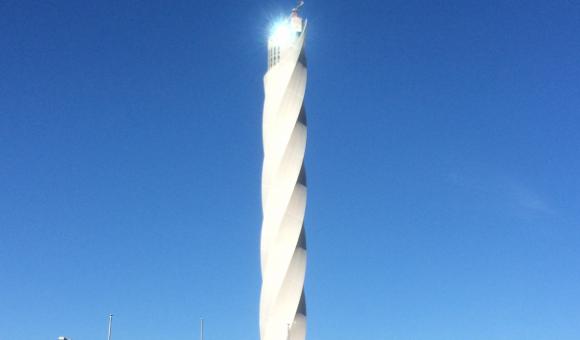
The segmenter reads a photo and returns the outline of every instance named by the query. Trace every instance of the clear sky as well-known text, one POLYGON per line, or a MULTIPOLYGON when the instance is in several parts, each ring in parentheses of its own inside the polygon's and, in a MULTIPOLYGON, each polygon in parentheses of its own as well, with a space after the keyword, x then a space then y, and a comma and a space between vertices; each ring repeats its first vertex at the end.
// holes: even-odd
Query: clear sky
MULTIPOLYGON (((310 26, 307 47, 309 74, 306 102, 309 130, 306 164, 309 188, 306 223, 309 255, 306 286, 309 340, 373 339, 456 340, 572 340, 580 337, 580 4, 576 1, 310 1, 303 7, 310 26)), ((0 1, 0 337, 4 339, 53 339, 62 334, 77 340, 106 339, 107 313, 114 312, 113 340, 197 339, 199 317, 206 318, 206 340, 258 340, 259 262, 262 77, 267 65, 266 40, 270 21, 292 9, 293 1, 8 1, 0 1)))

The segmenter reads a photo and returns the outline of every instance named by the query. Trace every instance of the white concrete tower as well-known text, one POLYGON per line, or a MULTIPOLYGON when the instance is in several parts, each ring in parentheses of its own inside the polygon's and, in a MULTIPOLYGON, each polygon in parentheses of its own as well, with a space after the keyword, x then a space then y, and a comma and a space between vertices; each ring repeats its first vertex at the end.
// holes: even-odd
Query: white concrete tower
POLYGON ((307 192, 305 172, 303 163, 306 143, 306 118, 303 104, 306 86, 307 72, 304 45, 307 25, 305 20, 299 17, 298 10, 302 3, 301 1, 288 18, 277 24, 268 40, 268 70, 264 77, 263 139, 264 157, 262 175, 262 199, 263 219, 261 233, 261 260, 262 282, 260 301, 260 332, 261 340, 304 340, 306 333, 306 310, 304 292, 304 284, 306 265, 306 246, 304 230, 304 220, 307 192))

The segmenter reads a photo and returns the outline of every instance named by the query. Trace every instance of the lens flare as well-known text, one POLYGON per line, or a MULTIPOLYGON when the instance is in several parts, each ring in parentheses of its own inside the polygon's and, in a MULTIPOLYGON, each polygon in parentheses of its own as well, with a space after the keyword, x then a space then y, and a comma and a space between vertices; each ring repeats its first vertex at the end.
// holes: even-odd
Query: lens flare
POLYGON ((274 23, 270 32, 269 40, 271 44, 282 47, 288 46, 295 38, 295 34, 292 29, 288 20, 281 20, 274 23))

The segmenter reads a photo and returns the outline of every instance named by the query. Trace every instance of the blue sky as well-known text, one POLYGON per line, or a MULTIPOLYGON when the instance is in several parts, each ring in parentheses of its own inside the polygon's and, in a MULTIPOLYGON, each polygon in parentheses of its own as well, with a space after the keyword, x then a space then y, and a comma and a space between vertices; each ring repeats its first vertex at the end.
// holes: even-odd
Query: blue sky
MULTIPOLYGON (((307 1, 303 14, 309 19, 307 108, 309 135, 306 161, 309 189, 306 223, 309 255, 306 287, 310 340, 341 339, 443 340, 458 339, 580 339, 580 43, 580 5, 573 1, 358 1, 345 2, 307 1)), ((266 67, 266 35, 270 21, 291 9, 293 1, 217 1, 0 1, 0 328, 5 339, 55 339, 59 334, 85 340, 106 339, 106 314, 115 313, 114 339, 196 339, 200 316, 206 319, 206 340, 258 340, 259 258, 262 76, 266 67)))

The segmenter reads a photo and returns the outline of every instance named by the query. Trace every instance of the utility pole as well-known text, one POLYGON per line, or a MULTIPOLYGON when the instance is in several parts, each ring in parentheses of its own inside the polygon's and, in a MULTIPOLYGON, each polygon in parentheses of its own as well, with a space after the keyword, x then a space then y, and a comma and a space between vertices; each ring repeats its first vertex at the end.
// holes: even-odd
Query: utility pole
POLYGON ((112 326, 112 322, 113 314, 109 314, 108 332, 108 335, 107 340, 111 340, 112 326))
POLYGON ((204 321, 202 317, 200 320, 200 340, 204 340, 204 321))

